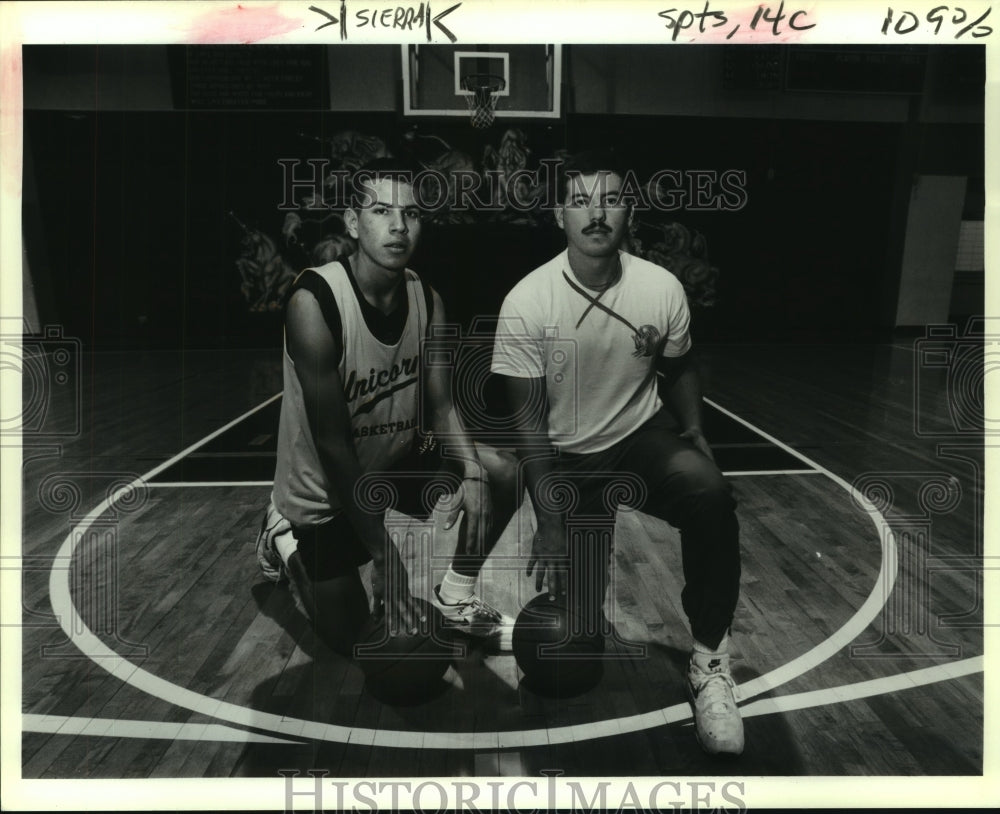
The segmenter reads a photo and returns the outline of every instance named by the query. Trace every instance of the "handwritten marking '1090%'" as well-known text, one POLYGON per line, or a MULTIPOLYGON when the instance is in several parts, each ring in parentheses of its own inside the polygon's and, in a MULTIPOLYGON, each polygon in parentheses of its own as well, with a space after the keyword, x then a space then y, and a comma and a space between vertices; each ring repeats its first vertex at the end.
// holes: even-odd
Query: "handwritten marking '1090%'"
POLYGON ((982 14, 968 23, 970 15, 964 8, 941 5, 932 9, 922 18, 912 11, 902 10, 897 18, 893 9, 889 7, 880 31, 885 36, 891 31, 896 34, 905 35, 914 32, 925 22, 934 27, 933 34, 938 35, 946 25, 949 34, 952 27, 965 25, 954 34, 954 39, 959 39, 968 33, 974 38, 980 38, 990 35, 993 30, 991 26, 981 25, 990 14, 992 9, 988 7, 982 14))
MULTIPOLYGON (((705 2, 703 9, 697 12, 684 9, 671 8, 658 12, 658 16, 664 20, 664 26, 672 31, 671 38, 675 42, 682 32, 697 25, 697 32, 703 34, 709 30, 729 25, 729 18, 724 10, 711 8, 711 2, 705 2)), ((760 5, 754 14, 748 26, 754 32, 769 33, 776 37, 784 33, 783 25, 794 31, 803 31, 815 27, 816 23, 803 23, 808 13, 800 9, 786 14, 784 0, 782 1, 775 12, 770 6, 760 5)), ((740 23, 736 24, 727 34, 726 39, 732 38, 740 29, 740 23)))

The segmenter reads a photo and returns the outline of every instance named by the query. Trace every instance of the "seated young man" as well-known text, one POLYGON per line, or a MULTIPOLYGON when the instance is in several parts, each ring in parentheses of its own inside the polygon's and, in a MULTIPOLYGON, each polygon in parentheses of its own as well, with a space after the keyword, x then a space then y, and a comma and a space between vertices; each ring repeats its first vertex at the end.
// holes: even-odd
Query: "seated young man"
POLYGON ((410 592, 408 574, 383 522, 388 507, 426 520, 433 508, 422 501, 429 479, 437 478, 452 498, 443 525, 449 529, 462 514, 458 546, 450 567, 430 599, 444 615, 446 625, 509 650, 513 620, 485 603, 474 590, 483 562, 519 505, 513 457, 471 442, 451 402, 447 368, 421 369, 421 339, 446 319, 440 296, 405 266, 421 238, 422 216, 413 187, 414 167, 380 158, 359 170, 354 179, 354 197, 343 219, 358 248, 352 256, 300 273, 293 286, 286 312, 283 363, 284 386, 272 502, 257 541, 258 562, 268 579, 289 578, 293 591, 320 636, 336 651, 348 654, 371 610, 358 568, 371 560, 371 586, 377 605, 383 605, 391 632, 417 629, 422 618, 410 592), (399 500, 392 507, 378 502, 379 489, 386 486, 399 500), (421 434, 420 394, 424 394, 429 431, 421 434))

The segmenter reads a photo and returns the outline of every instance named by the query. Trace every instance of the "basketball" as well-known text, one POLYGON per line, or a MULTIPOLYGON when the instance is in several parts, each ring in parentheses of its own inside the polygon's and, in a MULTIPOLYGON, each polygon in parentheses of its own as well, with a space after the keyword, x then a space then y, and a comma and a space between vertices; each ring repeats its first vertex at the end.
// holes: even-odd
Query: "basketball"
POLYGON ((395 636, 389 636, 384 613, 373 614, 363 626, 354 650, 355 660, 364 673, 366 690, 378 700, 394 705, 409 705, 421 703, 443 691, 448 685, 442 680, 457 649, 442 631, 443 620, 439 611, 424 600, 417 598, 417 602, 428 620, 416 634, 402 632, 395 636))
POLYGON ((547 593, 541 593, 526 604, 518 616, 513 633, 513 651, 518 665, 524 674, 524 686, 538 694, 559 697, 573 697, 589 690, 599 682, 603 673, 604 638, 598 631, 585 631, 578 616, 569 610, 565 598, 551 600, 547 593))

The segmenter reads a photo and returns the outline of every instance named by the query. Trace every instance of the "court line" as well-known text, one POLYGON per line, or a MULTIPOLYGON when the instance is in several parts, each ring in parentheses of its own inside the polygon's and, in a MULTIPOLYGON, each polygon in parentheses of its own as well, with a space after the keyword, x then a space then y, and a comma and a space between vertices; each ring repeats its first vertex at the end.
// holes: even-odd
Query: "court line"
POLYGON ((252 486, 273 486, 273 480, 266 481, 219 481, 197 482, 156 482, 143 484, 147 488, 161 488, 218 487, 227 486, 231 487, 252 486))
MULTIPOLYGON (((197 488, 226 486, 233 487, 245 486, 249 487, 266 486, 274 486, 272 481, 200 481, 148 482, 144 484, 146 488, 197 488)), ((254 413, 257 412, 283 395, 283 390, 242 416, 232 421, 216 432, 179 454, 180 458, 189 455, 197 449, 254 413)), ((809 469, 793 470, 742 470, 726 471, 722 473, 726 477, 776 475, 821 474, 821 470, 811 467, 809 469)), ((703 399, 716 409, 739 421, 771 442, 794 454, 791 449, 720 407, 709 399, 703 399)), ((718 448, 737 448, 759 446, 759 444, 723 444, 718 448)), ((149 476, 153 477, 166 466, 162 464, 159 469, 152 471, 149 476)), ((178 455, 166 463, 170 465, 177 461, 178 455)), ((252 457, 259 457, 259 453, 247 453, 252 457)))
POLYGON ((862 605, 850 620, 830 637, 797 658, 766 674, 741 685, 741 697, 748 698, 766 692, 812 669, 854 639, 878 615, 893 590, 898 570, 897 552, 894 535, 884 517, 866 496, 858 492, 844 479, 798 452, 783 442, 709 399, 704 399, 716 409, 766 438, 790 454, 820 471, 844 489, 869 515, 878 532, 882 550, 880 570, 871 591, 862 605), (829 645, 842 640, 844 631, 854 629, 852 637, 831 651, 829 645), (878 587, 884 584, 881 601, 878 597, 878 587), (865 624, 855 630, 857 622, 866 618, 865 624))
POLYGON ((296 744, 302 741, 294 741, 218 724, 206 723, 177 723, 157 721, 127 720, 32 714, 25 713, 22 717, 22 731, 63 735, 145 739, 157 739, 226 742, 251 742, 296 744))
MULTIPOLYGON (((210 487, 273 487, 273 480, 265 481, 216 481, 148 482, 143 484, 145 488, 188 488, 195 487, 199 488, 210 487)), ((746 470, 724 471, 723 475, 729 477, 779 475, 817 475, 825 473, 815 469, 803 469, 801 470, 746 470)))
MULTIPOLYGON (((127 486, 122 488, 118 493, 127 494, 135 485, 141 485, 147 487, 153 485, 146 482, 188 455, 205 445, 215 438, 261 410, 282 396, 282 391, 267 399, 260 404, 244 413, 183 450, 168 460, 156 466, 127 486)), ((110 503, 110 499, 104 502, 110 503)))
POLYGON ((753 476, 774 475, 817 475, 825 473, 817 469, 804 469, 800 470, 746 470, 726 471, 721 474, 727 477, 753 476))
POLYGON ((271 453, 268 451, 259 452, 251 451, 229 451, 225 452, 217 451, 200 453, 196 452, 190 453, 190 457, 197 460, 214 459, 253 458, 271 457, 271 453))
POLYGON ((977 673, 984 671, 984 656, 975 656, 956 662, 946 663, 886 677, 851 684, 758 700, 740 708, 744 718, 774 713, 792 711, 865 698, 910 689, 977 673))
MULTIPOLYGON (((302 743, 216 724, 167 723, 158 721, 128 721, 31 714, 23 714, 22 731, 51 734, 231 742, 257 742, 295 744, 302 743)), ((747 718, 819 707, 892 693, 984 672, 984 656, 976 656, 959 661, 920 669, 882 678, 759 700, 741 707, 742 718, 747 718)), ((500 748, 505 748, 504 732, 499 732, 500 748)))
POLYGON ((720 406, 720 405, 708 398, 703 398, 704 402, 710 405, 715 409, 755 432, 782 449, 805 463, 812 469, 820 471, 826 474, 832 474, 826 469, 791 447, 732 412, 720 406))
MULTIPOLYGON (((347 743, 362 739, 373 746, 400 748, 471 748, 495 748, 502 733, 504 746, 516 747, 573 742, 644 730, 691 718, 691 708, 686 702, 645 713, 590 723, 585 726, 572 725, 543 729, 496 732, 435 732, 365 729, 285 717, 214 699, 175 684, 146 671, 117 654, 94 634, 77 612, 70 590, 70 568, 50 571, 49 590, 52 607, 66 636, 89 658, 119 680, 164 701, 214 718, 282 734, 347 743)), ((881 513, 863 494, 856 494, 846 481, 735 415, 713 403, 715 407, 823 473, 840 486, 868 513, 878 533, 881 550, 880 569, 867 598, 849 619, 829 637, 795 659, 739 687, 741 698, 747 699, 780 686, 814 668, 853 641, 877 616, 894 588, 898 567, 895 537, 881 513)), ((78 542, 86 538, 86 531, 109 507, 176 461, 278 398, 278 394, 108 496, 68 533, 54 561, 69 562, 78 542)))

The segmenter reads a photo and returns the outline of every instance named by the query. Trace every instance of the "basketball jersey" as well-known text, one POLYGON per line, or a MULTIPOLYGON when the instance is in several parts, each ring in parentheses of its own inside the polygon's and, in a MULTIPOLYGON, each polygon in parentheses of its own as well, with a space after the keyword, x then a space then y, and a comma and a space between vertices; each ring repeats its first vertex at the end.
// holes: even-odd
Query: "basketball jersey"
MULTIPOLYGON (((350 417, 351 430, 362 472, 387 470, 413 447, 417 435, 420 356, 420 342, 429 321, 430 294, 413 271, 404 270, 407 314, 400 337, 390 345, 378 339, 368 327, 358 291, 344 265, 336 261, 315 269, 306 269, 294 285, 314 291, 330 330, 341 337, 342 352, 338 368, 350 417), (312 278, 309 286, 302 285, 303 276, 317 274, 321 281, 312 278), (324 284, 332 294, 332 303, 326 295, 324 284)), ((323 470, 309 422, 303 392, 286 342, 283 351, 284 388, 279 425, 277 463, 272 499, 277 509, 294 525, 314 525, 330 520, 343 509, 323 470)))

